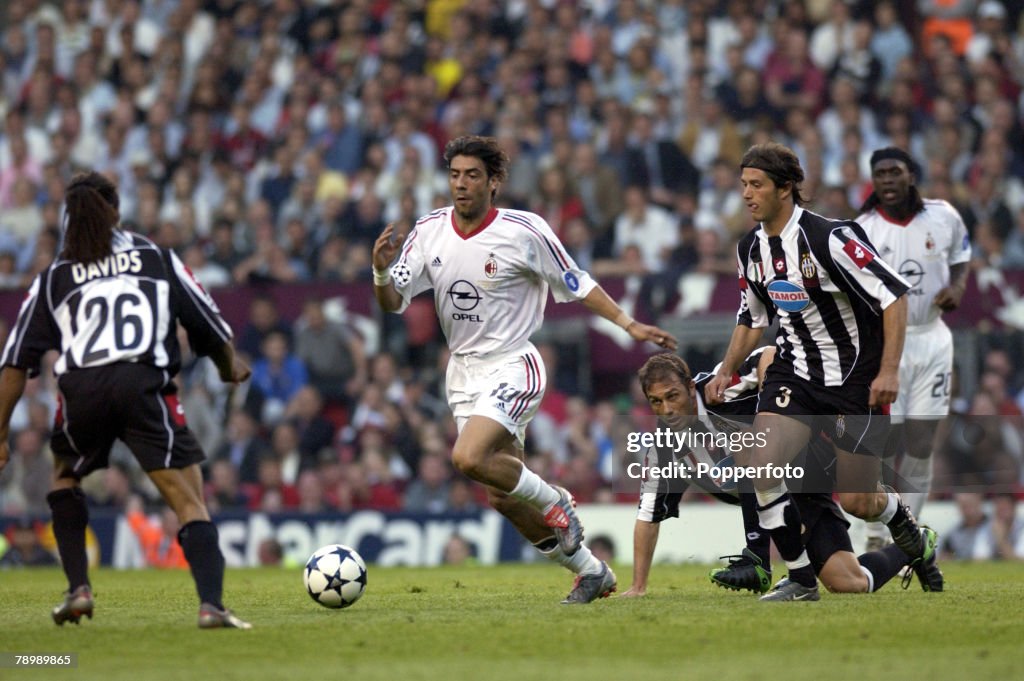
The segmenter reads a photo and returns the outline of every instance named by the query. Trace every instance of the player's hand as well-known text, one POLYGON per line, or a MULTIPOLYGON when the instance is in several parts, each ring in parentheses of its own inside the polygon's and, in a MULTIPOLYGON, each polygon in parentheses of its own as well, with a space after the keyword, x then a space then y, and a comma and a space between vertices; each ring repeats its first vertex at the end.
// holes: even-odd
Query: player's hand
POLYGON ((381 271, 385 270, 390 264, 401 247, 407 235, 395 235, 395 228, 394 223, 389 223, 375 242, 372 251, 372 262, 374 269, 381 271))
POLYGON ((674 351, 677 349, 678 345, 676 338, 667 332, 655 326, 647 325, 634 321, 625 329, 633 339, 641 342, 648 341, 653 343, 667 350, 674 351))
POLYGON ((713 405, 722 403, 725 398, 725 392, 731 382, 731 376, 725 376, 717 374, 705 385, 705 403, 713 405))
POLYGON ((223 382, 237 385, 246 380, 250 377, 252 372, 247 362, 235 354, 232 361, 230 374, 225 374, 225 371, 220 371, 220 377, 223 382))
POLYGON ((950 286, 946 286, 938 292, 933 300, 934 304, 944 311, 948 312, 956 309, 960 306, 964 292, 963 287, 950 286))
POLYGON ((870 389, 869 406, 873 408, 879 407, 890 404, 895 401, 898 391, 899 386, 898 375, 898 370, 892 370, 882 369, 871 384, 870 389))
POLYGON ((646 589, 639 588, 635 586, 631 586, 628 590, 620 594, 618 598, 633 598, 642 597, 646 595, 646 589))

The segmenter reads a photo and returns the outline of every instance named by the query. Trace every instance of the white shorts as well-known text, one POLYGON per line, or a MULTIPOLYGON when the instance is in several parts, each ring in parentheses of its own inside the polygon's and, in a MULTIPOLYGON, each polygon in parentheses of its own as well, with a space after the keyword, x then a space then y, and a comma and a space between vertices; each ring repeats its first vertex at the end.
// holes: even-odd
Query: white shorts
POLYGON ((471 416, 478 415, 487 417, 501 424, 516 438, 520 446, 524 445, 527 426, 539 408, 546 386, 546 372, 539 353, 532 344, 527 344, 520 351, 494 358, 480 359, 452 355, 446 371, 446 397, 460 433, 471 416))
POLYGON ((953 363, 953 343, 951 331, 939 318, 931 324, 920 326, 908 326, 899 371, 899 393, 890 410, 893 423, 902 423, 906 420, 936 420, 944 418, 949 412, 951 382, 953 363))

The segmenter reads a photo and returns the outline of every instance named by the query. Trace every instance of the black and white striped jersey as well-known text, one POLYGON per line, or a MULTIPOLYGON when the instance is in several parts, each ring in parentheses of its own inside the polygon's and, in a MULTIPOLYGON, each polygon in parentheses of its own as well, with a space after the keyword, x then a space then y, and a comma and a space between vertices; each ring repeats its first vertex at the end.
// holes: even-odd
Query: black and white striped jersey
MULTIPOLYGON (((760 382, 757 370, 762 354, 768 347, 758 347, 740 364, 724 394, 724 401, 716 405, 707 405, 703 400, 704 388, 720 369, 720 363, 710 372, 702 372, 695 376, 698 423, 694 427, 701 432, 730 433, 745 430, 752 424, 757 412, 760 382)), ((823 439, 820 433, 815 433, 802 453, 802 461, 810 479, 803 488, 814 491, 797 494, 802 502, 832 508, 831 496, 834 455, 831 443, 823 439)), ((679 503, 689 484, 675 480, 649 478, 642 481, 640 500, 637 511, 637 520, 659 523, 668 518, 679 516, 679 503)), ((681 461, 691 468, 700 463, 717 464, 732 453, 714 448, 690 446, 677 451, 649 447, 644 456, 644 466, 660 466, 681 461)), ((740 503, 738 490, 734 488, 726 490, 714 487, 710 479, 695 479, 691 482, 721 501, 735 505, 740 503)))
MULTIPOLYGON (((749 427, 756 412, 759 391, 758 364, 766 346, 754 350, 744 361, 734 374, 724 396, 724 401, 716 405, 707 405, 703 400, 704 387, 714 376, 721 364, 711 372, 701 372, 695 376, 697 423, 692 427, 701 433, 729 433, 749 427)), ((678 517, 678 505, 689 484, 676 480, 647 478, 643 480, 637 514, 639 520, 658 523, 669 517, 678 517)), ((676 451, 651 447, 645 452, 643 460, 645 466, 661 466, 680 461, 692 468, 699 463, 714 465, 730 453, 713 447, 692 446, 676 451)), ((696 479, 692 482, 725 503, 739 504, 737 491, 725 491, 711 486, 711 480, 696 479)))
POLYGON ((765 328, 778 316, 780 325, 776 341, 775 365, 817 385, 838 386, 848 383, 869 384, 878 374, 883 343, 882 311, 911 288, 900 275, 880 258, 861 227, 854 221, 833 221, 798 207, 779 236, 770 237, 760 225, 745 236, 738 245, 738 267, 741 301, 736 323, 753 328, 765 328))
POLYGON ((55 374, 123 362, 145 364, 169 370, 172 375, 180 369, 181 354, 177 337, 178 322, 187 330, 194 353, 206 356, 233 338, 230 327, 222 318, 216 304, 173 252, 163 249, 138 234, 116 230, 111 257, 87 264, 59 259, 35 278, 22 304, 15 326, 7 341, 0 364, 26 369, 32 376, 38 373, 42 354, 55 348, 60 354, 54 368, 55 374))

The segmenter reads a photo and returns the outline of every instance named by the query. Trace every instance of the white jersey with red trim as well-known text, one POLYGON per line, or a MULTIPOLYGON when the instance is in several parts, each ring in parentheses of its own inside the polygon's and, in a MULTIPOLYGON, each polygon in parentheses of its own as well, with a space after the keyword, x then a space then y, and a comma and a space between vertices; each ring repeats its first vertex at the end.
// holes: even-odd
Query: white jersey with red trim
POLYGON ((899 273, 912 287, 908 292, 908 326, 929 325, 941 316, 941 311, 933 302, 936 294, 950 283, 950 266, 970 261, 971 247, 966 226, 956 209, 945 200, 924 199, 924 210, 916 214, 907 222, 901 222, 885 214, 884 210, 878 207, 857 218, 881 257, 896 267, 899 273))
POLYGON ((452 353, 461 356, 486 357, 501 355, 521 348, 541 325, 549 287, 557 303, 583 299, 597 284, 570 258, 548 224, 539 216, 530 212, 493 208, 480 227, 469 235, 463 235, 455 226, 453 208, 449 206, 422 217, 409 234, 398 259, 391 269, 394 286, 404 300, 398 312, 404 311, 415 295, 433 288, 437 314, 452 353))

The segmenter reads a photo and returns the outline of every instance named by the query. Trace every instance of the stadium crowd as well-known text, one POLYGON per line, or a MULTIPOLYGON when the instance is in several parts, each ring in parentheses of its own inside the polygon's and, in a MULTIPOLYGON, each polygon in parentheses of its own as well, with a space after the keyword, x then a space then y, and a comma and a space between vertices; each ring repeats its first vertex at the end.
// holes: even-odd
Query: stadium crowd
MULTIPOLYGON (((734 243, 751 225, 736 179, 739 159, 749 144, 774 139, 796 149, 808 174, 803 193, 824 216, 852 218, 870 190, 870 151, 888 144, 906 149, 922 163, 921 193, 956 205, 970 230, 977 272, 1024 269, 1024 2, 784 0, 406 0, 9 0, 0 11, 0 287, 22 289, 53 259, 60 241, 63 187, 76 169, 97 169, 118 183, 123 224, 176 251, 207 288, 315 281, 345 283, 370 281, 370 245, 388 221, 408 230, 418 216, 450 201, 440 155, 446 140, 462 134, 494 135, 508 152, 513 165, 498 202, 542 214, 580 264, 598 276, 635 280, 648 317, 675 313, 686 277, 734 273, 734 243)), ((219 387, 207 362, 193 362, 183 374, 185 410, 211 457, 206 470, 210 510, 468 509, 484 503, 480 491, 453 473, 449 460, 455 430, 443 400, 443 344, 373 343, 316 299, 289 311, 258 295, 235 338, 254 365, 252 383, 235 395, 219 387)), ((986 346, 975 394, 955 396, 951 432, 937 463, 936 479, 959 485, 1020 484, 1024 457, 1024 367, 1013 360, 1015 344, 986 346), (990 447, 976 447, 978 429, 990 447)), ((542 348, 552 380, 527 442, 531 470, 567 486, 582 502, 614 499, 609 482, 615 415, 645 411, 640 391, 596 403, 559 373, 557 347, 542 348)), ((58 403, 51 375, 33 379, 13 421, 12 463, 0 478, 0 513, 44 514, 51 465, 45 442, 58 403)), ((126 452, 114 453, 116 465, 90 482, 93 503, 121 509, 137 492, 154 499, 126 452)), ((396 318, 385 323, 384 336, 436 338, 436 332, 396 318)))

